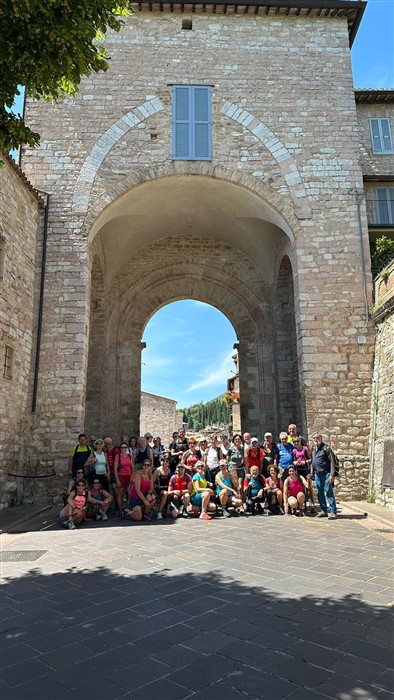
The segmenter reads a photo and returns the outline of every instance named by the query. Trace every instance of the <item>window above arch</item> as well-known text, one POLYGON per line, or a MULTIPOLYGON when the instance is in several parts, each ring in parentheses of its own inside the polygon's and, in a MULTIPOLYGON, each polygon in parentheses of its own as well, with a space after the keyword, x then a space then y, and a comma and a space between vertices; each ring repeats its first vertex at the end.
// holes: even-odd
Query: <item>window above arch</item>
POLYGON ((212 160, 211 99, 211 86, 175 85, 173 89, 173 152, 172 156, 174 160, 212 160))

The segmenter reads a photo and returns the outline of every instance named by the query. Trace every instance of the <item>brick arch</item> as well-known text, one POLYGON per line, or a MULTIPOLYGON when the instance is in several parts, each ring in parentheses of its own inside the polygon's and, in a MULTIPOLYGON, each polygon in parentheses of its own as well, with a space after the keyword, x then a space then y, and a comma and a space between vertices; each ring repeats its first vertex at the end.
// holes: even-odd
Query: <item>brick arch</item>
POLYGON ((242 107, 230 101, 226 100, 221 109, 222 114, 233 120, 252 133, 269 151, 279 167, 293 199, 294 207, 297 217, 302 219, 311 218, 312 214, 303 180, 296 163, 293 157, 285 146, 270 128, 257 117, 242 107))
POLYGON ((238 170, 196 161, 184 162, 175 161, 164 165, 136 169, 111 187, 91 202, 83 221, 82 230, 82 235, 93 239, 98 229, 100 218, 111 205, 134 188, 159 178, 186 175, 199 176, 221 180, 231 183, 251 192, 262 199, 275 213, 279 217, 278 226, 286 233, 292 244, 297 237, 303 235, 299 220, 289 199, 282 195, 266 184, 249 174, 237 171, 238 170))
POLYGON ((152 97, 143 104, 124 115, 116 121, 105 131, 92 148, 89 154, 86 158, 83 164, 75 186, 72 203, 74 213, 85 213, 88 208, 90 195, 94 180, 101 165, 104 159, 115 144, 132 128, 163 109, 164 107, 160 99, 156 97, 152 97))
POLYGON ((190 298, 209 303, 223 313, 233 326, 238 337, 241 374, 241 408, 244 424, 249 425, 252 430, 261 432, 261 425, 273 425, 274 419, 272 404, 272 359, 268 309, 263 309, 261 302, 252 291, 235 278, 231 280, 225 271, 213 270, 207 266, 193 273, 186 265, 181 265, 175 270, 150 271, 124 294, 108 322, 107 329, 107 366, 103 375, 106 382, 105 394, 107 398, 106 414, 126 432, 137 428, 140 404, 141 338, 147 323, 160 308, 174 301, 190 298), (134 390, 129 389, 133 382, 134 390), (138 298, 138 304, 132 303, 138 298))

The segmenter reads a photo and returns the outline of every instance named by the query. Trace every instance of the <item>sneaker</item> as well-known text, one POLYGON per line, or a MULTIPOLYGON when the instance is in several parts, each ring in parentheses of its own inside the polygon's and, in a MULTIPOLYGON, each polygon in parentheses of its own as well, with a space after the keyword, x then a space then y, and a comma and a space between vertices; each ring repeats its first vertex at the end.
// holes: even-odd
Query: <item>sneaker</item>
POLYGON ((69 530, 76 529, 76 527, 73 521, 71 519, 69 522, 68 520, 67 527, 69 530))
POLYGON ((212 519, 210 515, 207 514, 209 513, 202 513, 199 517, 199 519, 207 520, 211 520, 212 519))
POLYGON ((314 506, 313 505, 310 509, 310 513, 314 515, 316 514, 316 510, 314 506))
POLYGON ((328 519, 332 520, 337 519, 337 514, 333 512, 329 512, 331 513, 328 513, 328 519))
POLYGON ((223 509, 223 517, 227 518, 231 517, 229 512, 227 511, 229 510, 223 509))
POLYGON ((102 513, 104 514, 101 514, 101 517, 102 521, 108 521, 108 515, 107 517, 106 513, 102 513))
POLYGON ((161 520, 163 519, 163 516, 161 512, 157 512, 156 519, 161 520))
POLYGON ((327 517, 327 512, 323 511, 321 511, 317 514, 317 518, 322 518, 327 517))
POLYGON ((95 520, 97 521, 101 521, 102 517, 102 514, 96 514, 95 520))

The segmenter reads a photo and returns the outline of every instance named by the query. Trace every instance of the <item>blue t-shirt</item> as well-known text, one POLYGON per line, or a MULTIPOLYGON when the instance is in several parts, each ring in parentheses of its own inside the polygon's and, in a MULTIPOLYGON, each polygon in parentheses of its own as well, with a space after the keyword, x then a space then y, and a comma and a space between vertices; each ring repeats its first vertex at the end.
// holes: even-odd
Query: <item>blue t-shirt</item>
POLYGON ((278 466, 284 469, 289 468, 293 463, 293 457, 292 453, 293 447, 291 443, 284 444, 280 443, 278 446, 279 457, 278 466))
POLYGON ((250 493, 252 497, 253 498, 257 497, 258 493, 262 489, 264 485, 261 476, 259 475, 255 477, 251 475, 249 481, 250 493))

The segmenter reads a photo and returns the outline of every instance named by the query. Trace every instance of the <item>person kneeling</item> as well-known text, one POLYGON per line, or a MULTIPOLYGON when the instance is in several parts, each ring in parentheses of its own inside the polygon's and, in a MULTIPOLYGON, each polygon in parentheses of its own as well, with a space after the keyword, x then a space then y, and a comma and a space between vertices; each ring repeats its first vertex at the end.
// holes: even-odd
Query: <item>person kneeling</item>
MULTIPOLYGON (((266 498, 264 489, 266 484, 265 478, 259 473, 259 467, 254 465, 250 469, 250 474, 245 475, 244 486, 244 492, 249 513, 250 511, 253 516, 256 514, 256 505, 259 513, 263 513, 266 498)), ((267 514, 271 514, 269 510, 267 514)))
POLYGON ((296 470, 294 467, 290 467, 288 471, 289 475, 284 483, 284 499, 285 515, 289 514, 289 508, 292 514, 296 514, 297 506, 299 509, 299 515, 303 516, 305 509, 305 495, 308 485, 304 477, 298 475, 296 470))
POLYGON ((214 492, 210 483, 205 479, 205 467, 202 461, 198 461, 195 465, 196 472, 192 480, 192 488, 191 501, 192 505, 198 508, 201 512, 199 518, 205 520, 210 520, 211 518, 207 511, 213 512, 216 511, 216 505, 212 503, 210 498, 214 496, 214 492))
POLYGON ((147 520, 151 520, 151 512, 156 500, 154 491, 153 476, 151 473, 151 464, 150 460, 145 460, 142 465, 142 469, 135 472, 132 477, 132 483, 129 494, 129 501, 128 506, 123 511, 123 515, 135 521, 147 520))
POLYGON ((241 508, 242 504, 242 499, 239 492, 238 481, 236 470, 229 471, 226 460, 220 460, 219 464, 220 468, 220 472, 215 476, 216 490, 216 494, 219 498, 220 504, 223 509, 223 514, 226 518, 229 516, 228 509, 229 506, 233 506, 234 510, 241 508))
POLYGON ((169 503, 169 508, 172 516, 175 520, 183 508, 188 510, 191 508, 190 503, 191 490, 192 488, 191 477, 185 473, 185 468, 183 464, 179 463, 175 469, 175 473, 170 479, 168 491, 169 503))
POLYGON ((107 511, 109 506, 113 499, 109 492, 102 488, 101 482, 99 478, 95 476, 93 483, 93 487, 89 490, 89 496, 94 501, 93 505, 90 499, 88 505, 88 517, 94 517, 98 521, 108 521, 107 511))
POLYGON ((61 513, 60 516, 69 518, 62 524, 69 529, 73 529, 83 521, 86 520, 88 503, 95 503, 88 493, 86 481, 81 480, 76 483, 75 489, 70 493, 67 504, 61 513))

